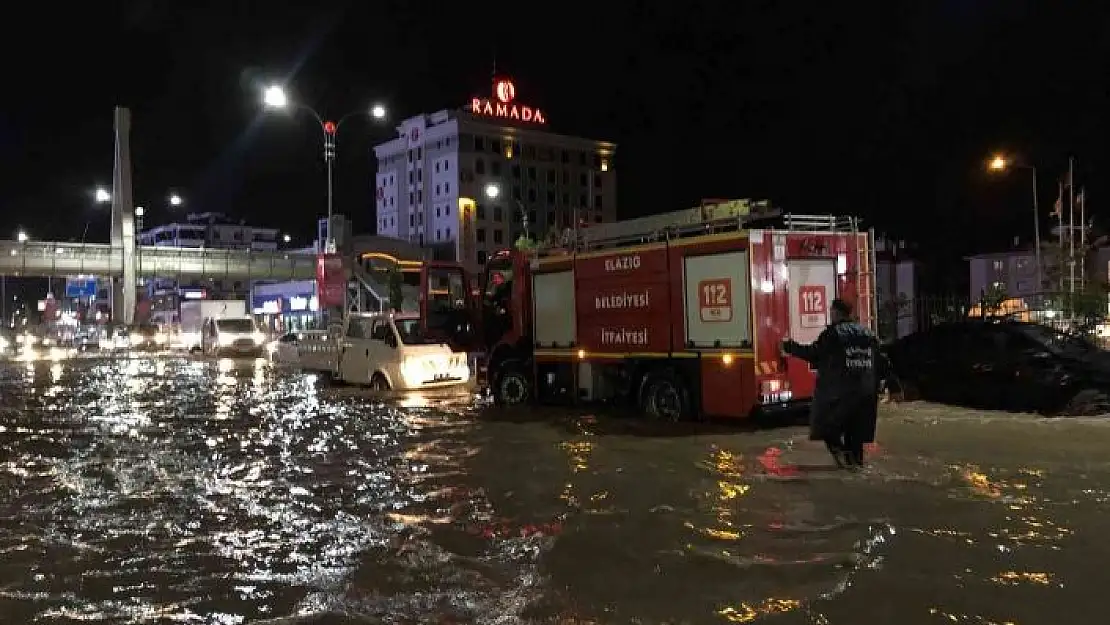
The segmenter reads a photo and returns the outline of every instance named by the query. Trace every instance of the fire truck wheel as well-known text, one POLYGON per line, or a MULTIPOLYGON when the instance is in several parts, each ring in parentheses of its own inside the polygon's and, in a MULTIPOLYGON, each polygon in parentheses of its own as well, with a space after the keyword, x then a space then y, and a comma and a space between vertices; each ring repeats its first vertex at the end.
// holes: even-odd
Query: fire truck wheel
POLYGON ((370 390, 377 392, 384 392, 390 390, 389 384, 384 375, 380 373, 376 373, 371 377, 370 384, 370 390))
POLYGON ((642 388, 641 405, 645 413, 650 417, 657 420, 675 422, 688 419, 690 415, 690 399, 688 390, 680 378, 670 371, 649 374, 642 388))
POLYGON ((499 366, 494 387, 494 398, 497 405, 512 406, 524 404, 529 400, 531 391, 529 378, 525 369, 518 361, 508 361, 499 366))

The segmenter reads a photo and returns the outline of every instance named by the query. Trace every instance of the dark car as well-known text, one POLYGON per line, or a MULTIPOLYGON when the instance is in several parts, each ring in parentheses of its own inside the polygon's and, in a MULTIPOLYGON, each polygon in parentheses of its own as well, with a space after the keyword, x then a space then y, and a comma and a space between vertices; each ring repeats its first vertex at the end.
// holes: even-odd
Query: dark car
POLYGON ((906 395, 933 401, 977 408, 1039 412, 1043 414, 1102 414, 1110 412, 1110 354, 1085 338, 1038 324, 1011 321, 967 320, 944 324, 904 337, 886 348, 898 381, 906 395))

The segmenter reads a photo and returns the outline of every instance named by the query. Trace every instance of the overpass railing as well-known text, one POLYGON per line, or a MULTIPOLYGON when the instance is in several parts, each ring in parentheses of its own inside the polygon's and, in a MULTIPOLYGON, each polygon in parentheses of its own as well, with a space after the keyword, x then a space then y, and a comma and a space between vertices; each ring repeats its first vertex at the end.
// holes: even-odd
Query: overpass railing
MULTIPOLYGON (((251 280, 281 280, 310 279, 315 277, 315 259, 313 255, 274 251, 235 250, 204 248, 177 248, 154 246, 140 246, 136 253, 136 273, 140 277, 183 278, 227 278, 251 280)), ((102 244, 0 241, 0 274, 32 276, 64 276, 81 275, 120 276, 123 271, 124 248, 102 244)))

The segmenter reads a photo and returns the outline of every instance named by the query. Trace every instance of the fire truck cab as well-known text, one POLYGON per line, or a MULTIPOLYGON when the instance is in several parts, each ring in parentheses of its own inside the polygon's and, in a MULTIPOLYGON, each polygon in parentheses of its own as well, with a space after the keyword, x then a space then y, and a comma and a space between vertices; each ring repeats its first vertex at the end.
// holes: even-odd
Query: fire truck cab
POLYGON ((567 248, 498 252, 487 261, 481 293, 481 335, 484 340, 484 374, 495 400, 501 404, 602 402, 632 407, 666 421, 707 416, 741 418, 758 411, 797 406, 811 399, 816 377, 806 362, 781 355, 780 346, 785 338, 811 343, 828 323, 829 302, 837 296, 852 304, 860 321, 873 328, 876 315, 873 282, 873 232, 861 231, 855 218, 779 214, 763 202, 736 200, 646 218, 591 227, 567 248))

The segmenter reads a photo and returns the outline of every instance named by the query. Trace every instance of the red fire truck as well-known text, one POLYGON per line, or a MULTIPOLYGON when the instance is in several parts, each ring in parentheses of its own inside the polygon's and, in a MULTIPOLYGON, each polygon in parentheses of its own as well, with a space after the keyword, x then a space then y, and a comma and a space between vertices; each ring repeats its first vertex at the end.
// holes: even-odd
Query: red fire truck
POLYGON ((830 301, 837 296, 852 304, 862 324, 875 327, 873 232, 861 230, 855 218, 779 214, 765 204, 739 200, 594 227, 567 248, 500 252, 488 259, 482 293, 480 335, 485 346, 485 376, 496 400, 502 404, 599 401, 635 407, 653 417, 672 420, 709 416, 742 418, 756 411, 790 407, 811 399, 816 377, 806 362, 780 355, 780 343, 786 338, 811 343, 827 324, 830 301))

